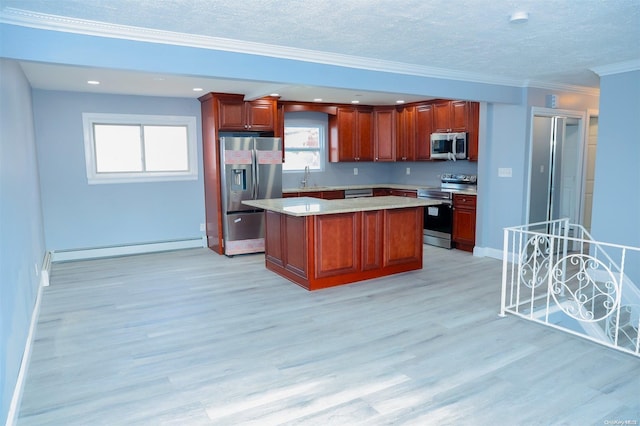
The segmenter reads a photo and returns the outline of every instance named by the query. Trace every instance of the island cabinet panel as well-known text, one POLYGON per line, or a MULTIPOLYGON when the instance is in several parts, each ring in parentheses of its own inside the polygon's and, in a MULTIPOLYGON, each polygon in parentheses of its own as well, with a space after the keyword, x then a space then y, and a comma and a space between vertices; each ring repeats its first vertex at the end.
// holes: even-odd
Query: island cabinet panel
POLYGON ((283 228, 285 229, 284 250, 284 266, 286 270, 294 274, 303 278, 308 278, 308 268, 307 255, 308 251, 307 242, 308 236, 307 217, 284 216, 285 224, 283 228))
POLYGON ((285 216, 268 211, 265 212, 265 255, 267 260, 283 268, 285 261, 284 256, 284 249, 283 245, 284 241, 281 237, 283 231, 285 216))
POLYGON ((321 216, 316 217, 315 224, 315 236, 316 278, 326 277, 348 273, 357 273, 360 269, 360 213, 346 213, 321 216), (339 234, 342 238, 334 238, 339 234))
POLYGON ((314 290, 351 283, 422 268, 422 230, 423 206, 415 207, 360 211, 297 217, 273 211, 267 211, 265 254, 266 268, 309 290, 314 290))
POLYGON ((382 235, 383 223, 383 211, 364 211, 362 214, 362 269, 367 270, 378 269, 382 267, 383 234, 382 235))
POLYGON ((392 266, 400 264, 405 264, 409 262, 421 262, 423 245, 422 236, 422 232, 416 234, 416 229, 422 231, 423 227, 423 218, 422 209, 410 208, 412 209, 402 209, 386 210, 384 227, 385 233, 385 240, 383 258, 384 266, 392 266))

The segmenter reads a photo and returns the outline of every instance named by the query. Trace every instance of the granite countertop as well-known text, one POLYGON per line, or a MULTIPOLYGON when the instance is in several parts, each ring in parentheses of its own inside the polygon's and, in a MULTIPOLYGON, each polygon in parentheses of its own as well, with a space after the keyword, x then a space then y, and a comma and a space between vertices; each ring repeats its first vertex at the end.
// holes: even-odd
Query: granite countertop
POLYGON ((381 197, 368 197, 347 199, 331 200, 327 200, 308 197, 285 198, 271 199, 251 200, 243 201, 244 204, 263 209, 294 216, 301 216, 320 215, 391 209, 426 206, 440 204, 440 201, 406 197, 392 196, 383 196, 381 197))
POLYGON ((414 190, 426 188, 433 188, 432 186, 408 184, 355 184, 351 185, 322 186, 312 186, 301 188, 283 188, 282 193, 293 192, 301 192, 299 193, 308 192, 324 191, 341 190, 358 189, 379 188, 401 189, 408 190, 414 190))
POLYGON ((468 195, 477 195, 477 191, 473 189, 460 190, 456 189, 442 189, 438 186, 433 186, 410 184, 360 184, 356 185, 347 185, 325 186, 313 186, 302 188, 283 188, 282 193, 299 193, 341 190, 358 189, 383 188, 405 190, 409 190, 432 189, 436 188, 445 191, 468 195))

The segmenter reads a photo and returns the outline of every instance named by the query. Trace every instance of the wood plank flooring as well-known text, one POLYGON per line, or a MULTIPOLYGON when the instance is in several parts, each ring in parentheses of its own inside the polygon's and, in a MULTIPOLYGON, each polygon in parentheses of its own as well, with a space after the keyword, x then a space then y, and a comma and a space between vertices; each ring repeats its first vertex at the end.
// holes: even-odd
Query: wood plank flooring
POLYGON ((40 318, 17 425, 389 425, 601 425, 614 421, 640 422, 640 363, 637 358, 513 317, 499 318, 501 261, 476 257, 464 252, 425 246, 423 270, 310 293, 265 269, 263 254, 227 258, 202 249, 53 264, 51 286, 44 289, 40 318))

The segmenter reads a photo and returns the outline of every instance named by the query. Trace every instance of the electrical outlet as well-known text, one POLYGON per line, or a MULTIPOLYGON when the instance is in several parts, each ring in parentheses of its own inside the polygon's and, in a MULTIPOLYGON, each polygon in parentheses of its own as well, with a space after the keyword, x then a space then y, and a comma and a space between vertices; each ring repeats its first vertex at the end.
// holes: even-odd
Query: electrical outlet
POLYGON ((202 232, 206 231, 205 225, 206 224, 202 223, 200 225, 200 231, 202 232))
POLYGON ((354 175, 358 175, 358 168, 356 167, 354 167, 353 172, 354 175))
POLYGON ((410 167, 407 167, 406 170, 406 175, 410 175, 410 167))
POLYGON ((498 168, 498 177, 512 177, 512 168, 498 168))

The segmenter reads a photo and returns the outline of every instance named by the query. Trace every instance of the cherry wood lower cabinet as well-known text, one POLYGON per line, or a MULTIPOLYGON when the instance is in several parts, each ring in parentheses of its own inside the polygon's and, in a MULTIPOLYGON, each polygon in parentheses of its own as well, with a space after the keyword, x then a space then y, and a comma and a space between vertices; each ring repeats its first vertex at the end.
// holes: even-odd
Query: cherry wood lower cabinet
POLYGON ((417 198, 417 191, 415 190, 409 190, 391 189, 390 191, 390 195, 406 197, 417 198))
POLYGON ((406 208, 308 216, 294 216, 266 210, 265 249, 266 268, 309 290, 316 290, 422 268, 423 243, 422 238, 423 207, 406 208))
POLYGON ((452 239, 456 248, 462 250, 472 252, 475 245, 476 215, 476 195, 453 194, 453 228, 452 239))
POLYGON ((344 190, 330 190, 326 191, 311 191, 291 192, 287 192, 282 194, 282 198, 304 197, 308 197, 324 199, 344 199, 345 195, 344 190))

